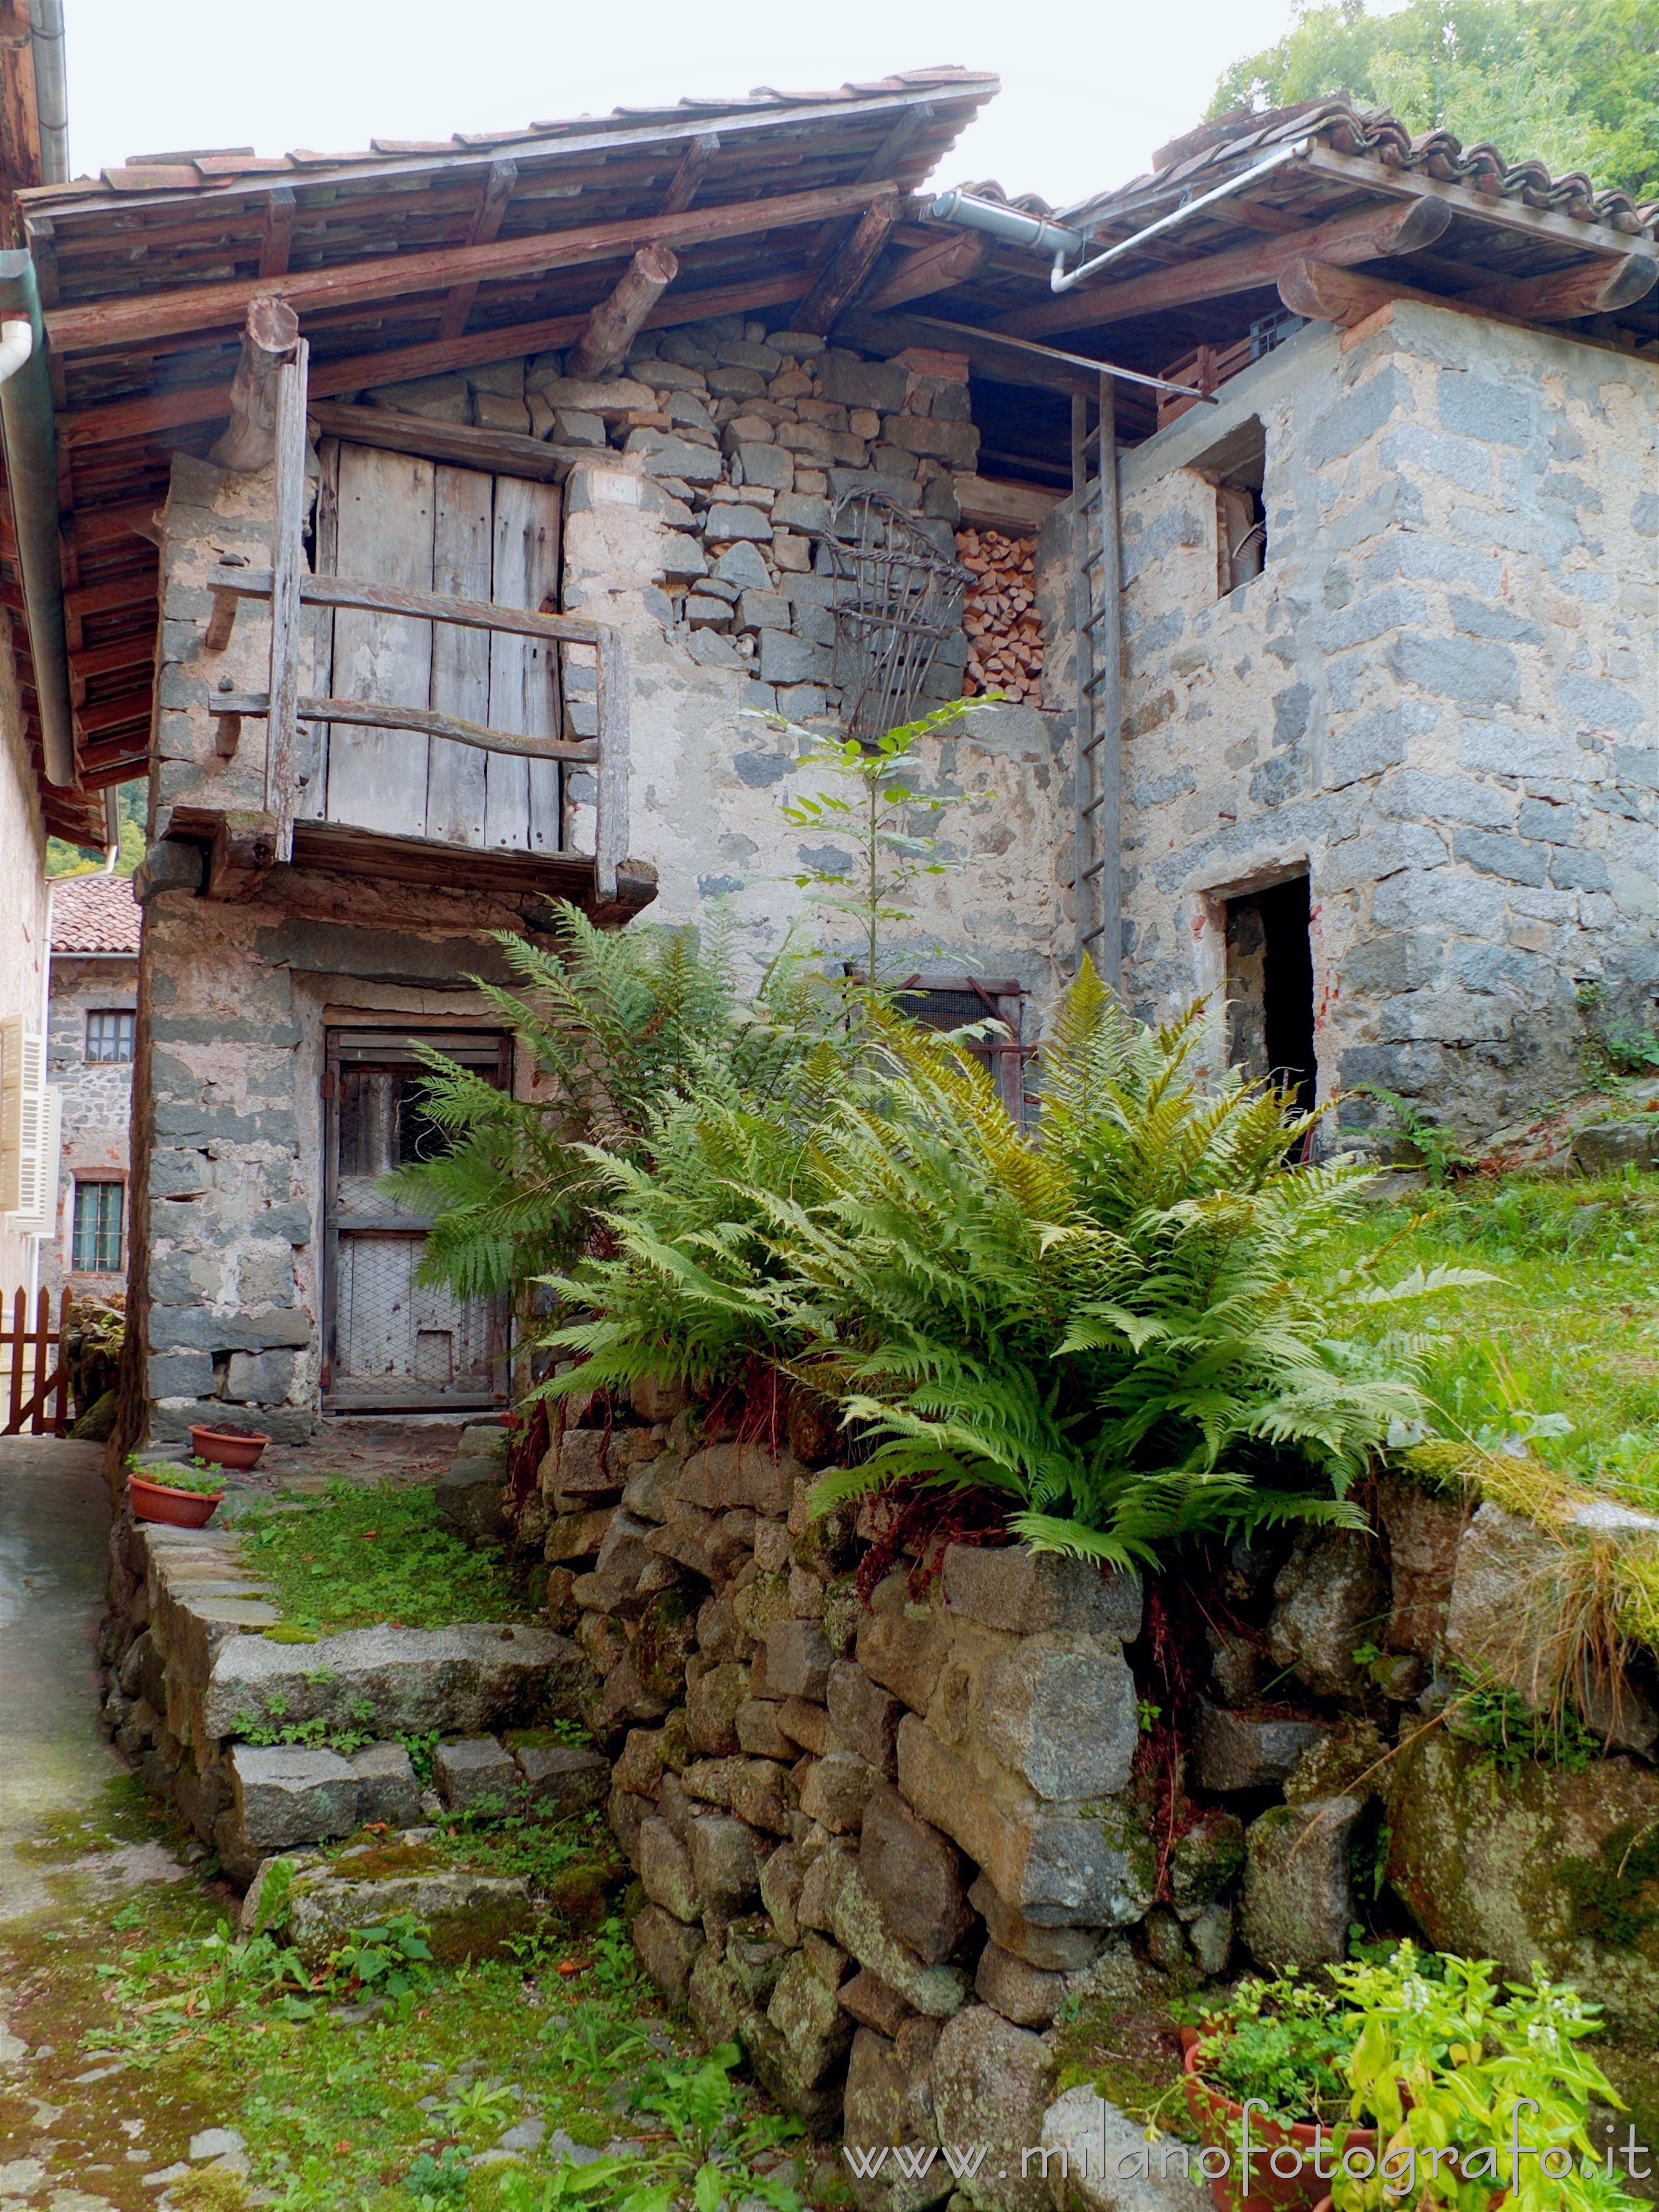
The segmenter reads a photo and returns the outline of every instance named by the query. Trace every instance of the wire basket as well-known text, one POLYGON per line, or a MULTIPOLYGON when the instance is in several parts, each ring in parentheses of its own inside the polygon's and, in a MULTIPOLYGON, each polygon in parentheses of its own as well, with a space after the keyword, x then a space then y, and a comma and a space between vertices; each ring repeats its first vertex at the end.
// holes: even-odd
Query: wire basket
POLYGON ((833 610, 836 632, 836 679, 842 692, 842 714, 854 736, 868 744, 913 717, 941 644, 959 629, 969 574, 940 550, 891 496, 878 490, 846 492, 836 502, 824 541, 836 584, 833 610))

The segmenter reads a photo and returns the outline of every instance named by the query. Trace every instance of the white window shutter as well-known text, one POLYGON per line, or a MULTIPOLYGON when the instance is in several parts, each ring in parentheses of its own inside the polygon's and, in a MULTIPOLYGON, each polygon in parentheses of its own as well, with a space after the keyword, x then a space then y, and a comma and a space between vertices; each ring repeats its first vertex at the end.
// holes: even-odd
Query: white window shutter
MULTIPOLYGON (((62 1086, 49 1086, 43 1091, 38 1168, 34 1176, 35 1205, 21 1204, 14 1215, 13 1226, 19 1234, 42 1238, 54 1238, 58 1232, 63 1092, 62 1086)), ((27 1169, 23 1184, 27 1190, 27 1169)))
POLYGON ((21 1017, 11 1017, 0 1024, 0 1212, 36 1218, 42 1210, 42 1186, 46 1170, 47 1101, 46 1042, 42 1036, 26 1031, 21 1017))

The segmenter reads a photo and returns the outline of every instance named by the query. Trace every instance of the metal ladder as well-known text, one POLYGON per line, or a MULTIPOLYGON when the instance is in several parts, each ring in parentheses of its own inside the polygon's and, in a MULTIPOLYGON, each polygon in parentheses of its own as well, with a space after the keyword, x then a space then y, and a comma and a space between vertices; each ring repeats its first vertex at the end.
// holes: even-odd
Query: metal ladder
POLYGON ((1071 441, 1073 543, 1071 607, 1075 647, 1076 708, 1074 891, 1078 962, 1092 956, 1109 987, 1117 991, 1121 984, 1121 550, 1118 523, 1118 461, 1111 375, 1099 378, 1098 428, 1088 431, 1089 399, 1080 392, 1073 394, 1071 441))

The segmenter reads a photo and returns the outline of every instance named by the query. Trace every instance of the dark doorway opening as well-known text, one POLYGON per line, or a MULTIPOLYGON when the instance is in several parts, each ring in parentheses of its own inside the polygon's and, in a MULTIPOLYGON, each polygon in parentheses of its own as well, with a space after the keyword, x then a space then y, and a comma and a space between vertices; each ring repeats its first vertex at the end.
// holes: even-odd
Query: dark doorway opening
POLYGON ((1230 1063, 1255 1079, 1270 1078, 1292 1095, 1298 1110, 1308 1111, 1316 1103, 1316 1085, 1310 882, 1304 875, 1227 901, 1227 986, 1230 1063))

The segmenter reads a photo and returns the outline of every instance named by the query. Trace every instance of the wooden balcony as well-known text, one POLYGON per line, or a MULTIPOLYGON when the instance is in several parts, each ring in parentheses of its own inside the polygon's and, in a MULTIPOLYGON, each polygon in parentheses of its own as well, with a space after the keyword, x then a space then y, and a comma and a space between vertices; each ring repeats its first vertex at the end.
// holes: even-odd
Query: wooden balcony
POLYGON ((167 837, 207 846, 206 896, 246 899, 273 868, 287 865, 376 882, 568 899, 605 925, 623 922, 655 896, 654 872, 628 860, 628 675, 623 637, 613 626, 544 611, 556 584, 557 494, 546 486, 449 471, 474 566, 435 561, 430 534, 438 502, 375 470, 393 457, 343 443, 324 447, 334 472, 334 512, 346 503, 343 457, 351 456, 350 514, 367 545, 319 520, 319 568, 391 562, 391 574, 472 586, 440 591, 308 569, 304 543, 306 346, 301 340, 280 371, 276 402, 277 478, 270 570, 224 561, 210 577, 214 607, 202 646, 206 669, 228 647, 243 609, 270 610, 269 686, 240 692, 224 678, 208 697, 220 762, 235 759, 248 721, 265 724, 263 808, 216 811, 201 799, 173 807, 167 837), (592 736, 568 734, 560 710, 562 656, 576 646, 592 659, 592 736), (586 771, 579 811, 592 850, 575 849, 569 769, 586 771), (422 567, 398 537, 410 526, 428 532, 422 567), (307 665, 321 675, 314 696, 300 690, 307 665), (500 538, 502 556, 490 569, 491 535, 500 538))

